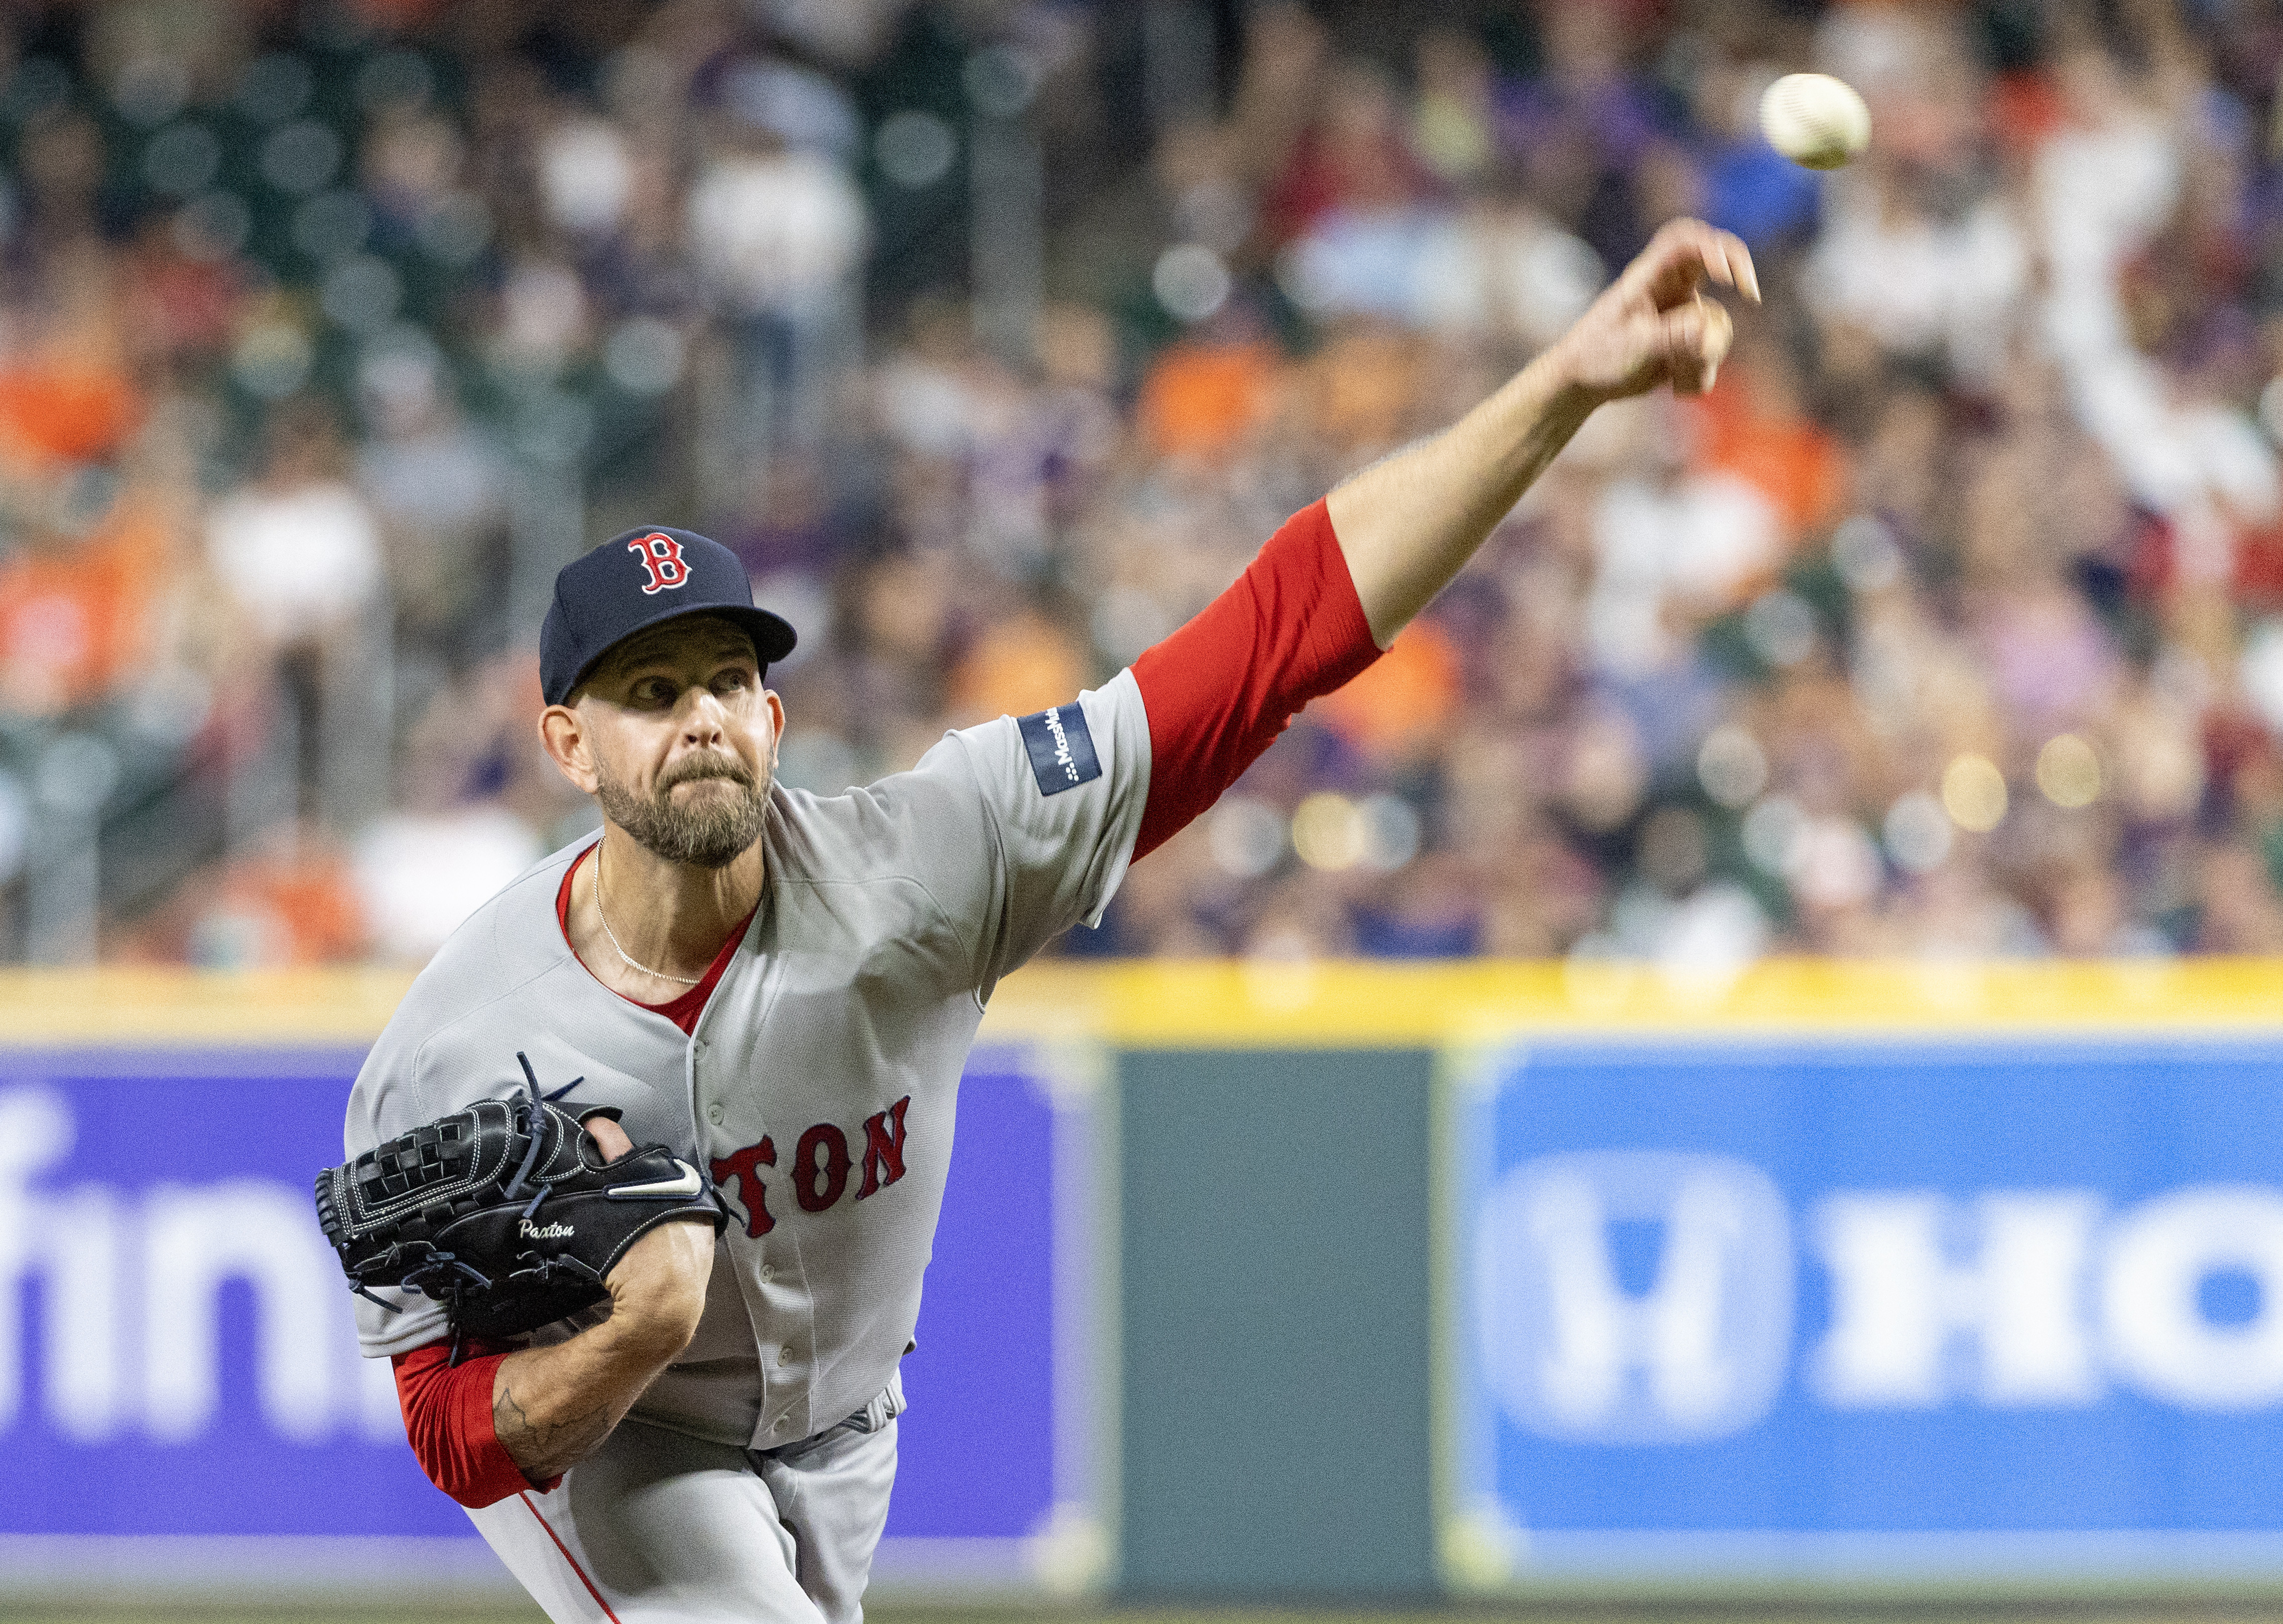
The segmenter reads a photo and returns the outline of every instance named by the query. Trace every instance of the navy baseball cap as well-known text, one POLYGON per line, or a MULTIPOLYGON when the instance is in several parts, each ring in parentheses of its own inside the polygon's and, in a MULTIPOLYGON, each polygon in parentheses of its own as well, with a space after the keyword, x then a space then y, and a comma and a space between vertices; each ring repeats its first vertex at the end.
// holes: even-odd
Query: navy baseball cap
POLYGON ((562 704, 612 647, 633 634, 667 621, 701 613, 734 621, 749 634, 763 668, 787 656, 796 645, 796 630, 780 616, 753 605, 750 578, 742 562, 727 547, 690 531, 645 527, 623 533, 560 569, 540 637, 542 696, 548 705, 562 704))

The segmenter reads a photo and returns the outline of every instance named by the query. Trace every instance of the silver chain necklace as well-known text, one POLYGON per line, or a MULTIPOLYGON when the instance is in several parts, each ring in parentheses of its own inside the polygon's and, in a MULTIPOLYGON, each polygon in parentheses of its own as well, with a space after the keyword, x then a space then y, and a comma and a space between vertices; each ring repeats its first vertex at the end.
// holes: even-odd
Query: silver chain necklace
POLYGON ((619 941, 609 923, 603 902, 602 847, 599 842, 596 849, 597 868, 596 894, 598 914, 608 939, 624 963, 645 975, 688 986, 697 986, 704 980, 705 977, 685 977, 655 970, 633 959, 619 941))

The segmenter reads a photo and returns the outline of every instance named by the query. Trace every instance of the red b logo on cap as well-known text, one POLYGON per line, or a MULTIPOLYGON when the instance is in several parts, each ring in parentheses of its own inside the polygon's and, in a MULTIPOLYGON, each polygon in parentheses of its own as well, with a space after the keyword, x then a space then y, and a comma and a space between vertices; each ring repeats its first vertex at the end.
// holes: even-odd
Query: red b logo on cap
POLYGON ((646 596, 681 587, 688 582, 690 574, 684 560, 681 542, 660 532, 627 542, 627 549, 636 556, 647 572, 648 581, 642 589, 646 596))

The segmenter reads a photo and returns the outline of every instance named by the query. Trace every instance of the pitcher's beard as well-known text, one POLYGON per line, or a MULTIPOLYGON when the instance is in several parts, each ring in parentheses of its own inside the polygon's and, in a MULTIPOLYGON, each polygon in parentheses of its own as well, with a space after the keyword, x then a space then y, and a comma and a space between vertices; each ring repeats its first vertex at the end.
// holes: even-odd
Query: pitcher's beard
POLYGON ((752 846, 760 835, 766 821, 767 785, 730 757, 700 757, 685 762, 662 777, 651 796, 644 799, 604 772, 598 774, 597 797, 606 815, 644 848, 666 861, 710 870, 724 867, 752 846), (702 780, 723 782, 736 791, 730 796, 710 795, 692 806, 676 806, 672 792, 678 785, 702 780))

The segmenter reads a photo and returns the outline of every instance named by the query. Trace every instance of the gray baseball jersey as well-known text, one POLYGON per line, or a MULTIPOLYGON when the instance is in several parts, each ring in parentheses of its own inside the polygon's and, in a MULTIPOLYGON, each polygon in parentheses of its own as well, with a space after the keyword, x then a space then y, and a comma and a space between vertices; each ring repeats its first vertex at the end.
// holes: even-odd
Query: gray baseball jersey
MULTIPOLYGON (((464 923, 414 983, 358 1074, 344 1131, 349 1157, 479 1098, 507 1097, 520 1086, 519 1050, 566 1107, 616 1105, 635 1143, 661 1142, 712 1168, 731 1209, 697 1338, 631 1412, 650 1425, 739 1448, 775 1448, 838 1424, 886 1389, 912 1338, 951 1153, 957 1083, 986 1003, 997 981, 1073 922, 1098 919, 1128 864, 1149 785, 1149 730, 1131 673, 1069 706, 947 734, 913 770, 833 798, 774 787, 766 820, 764 894, 752 925, 690 1035, 598 982, 569 949, 555 910, 563 875, 589 841, 557 853, 519 878, 464 923)), ((358 1303, 360 1341, 370 1357, 412 1350, 443 1335, 441 1309, 425 1298, 392 1292, 401 1313, 358 1303)))

